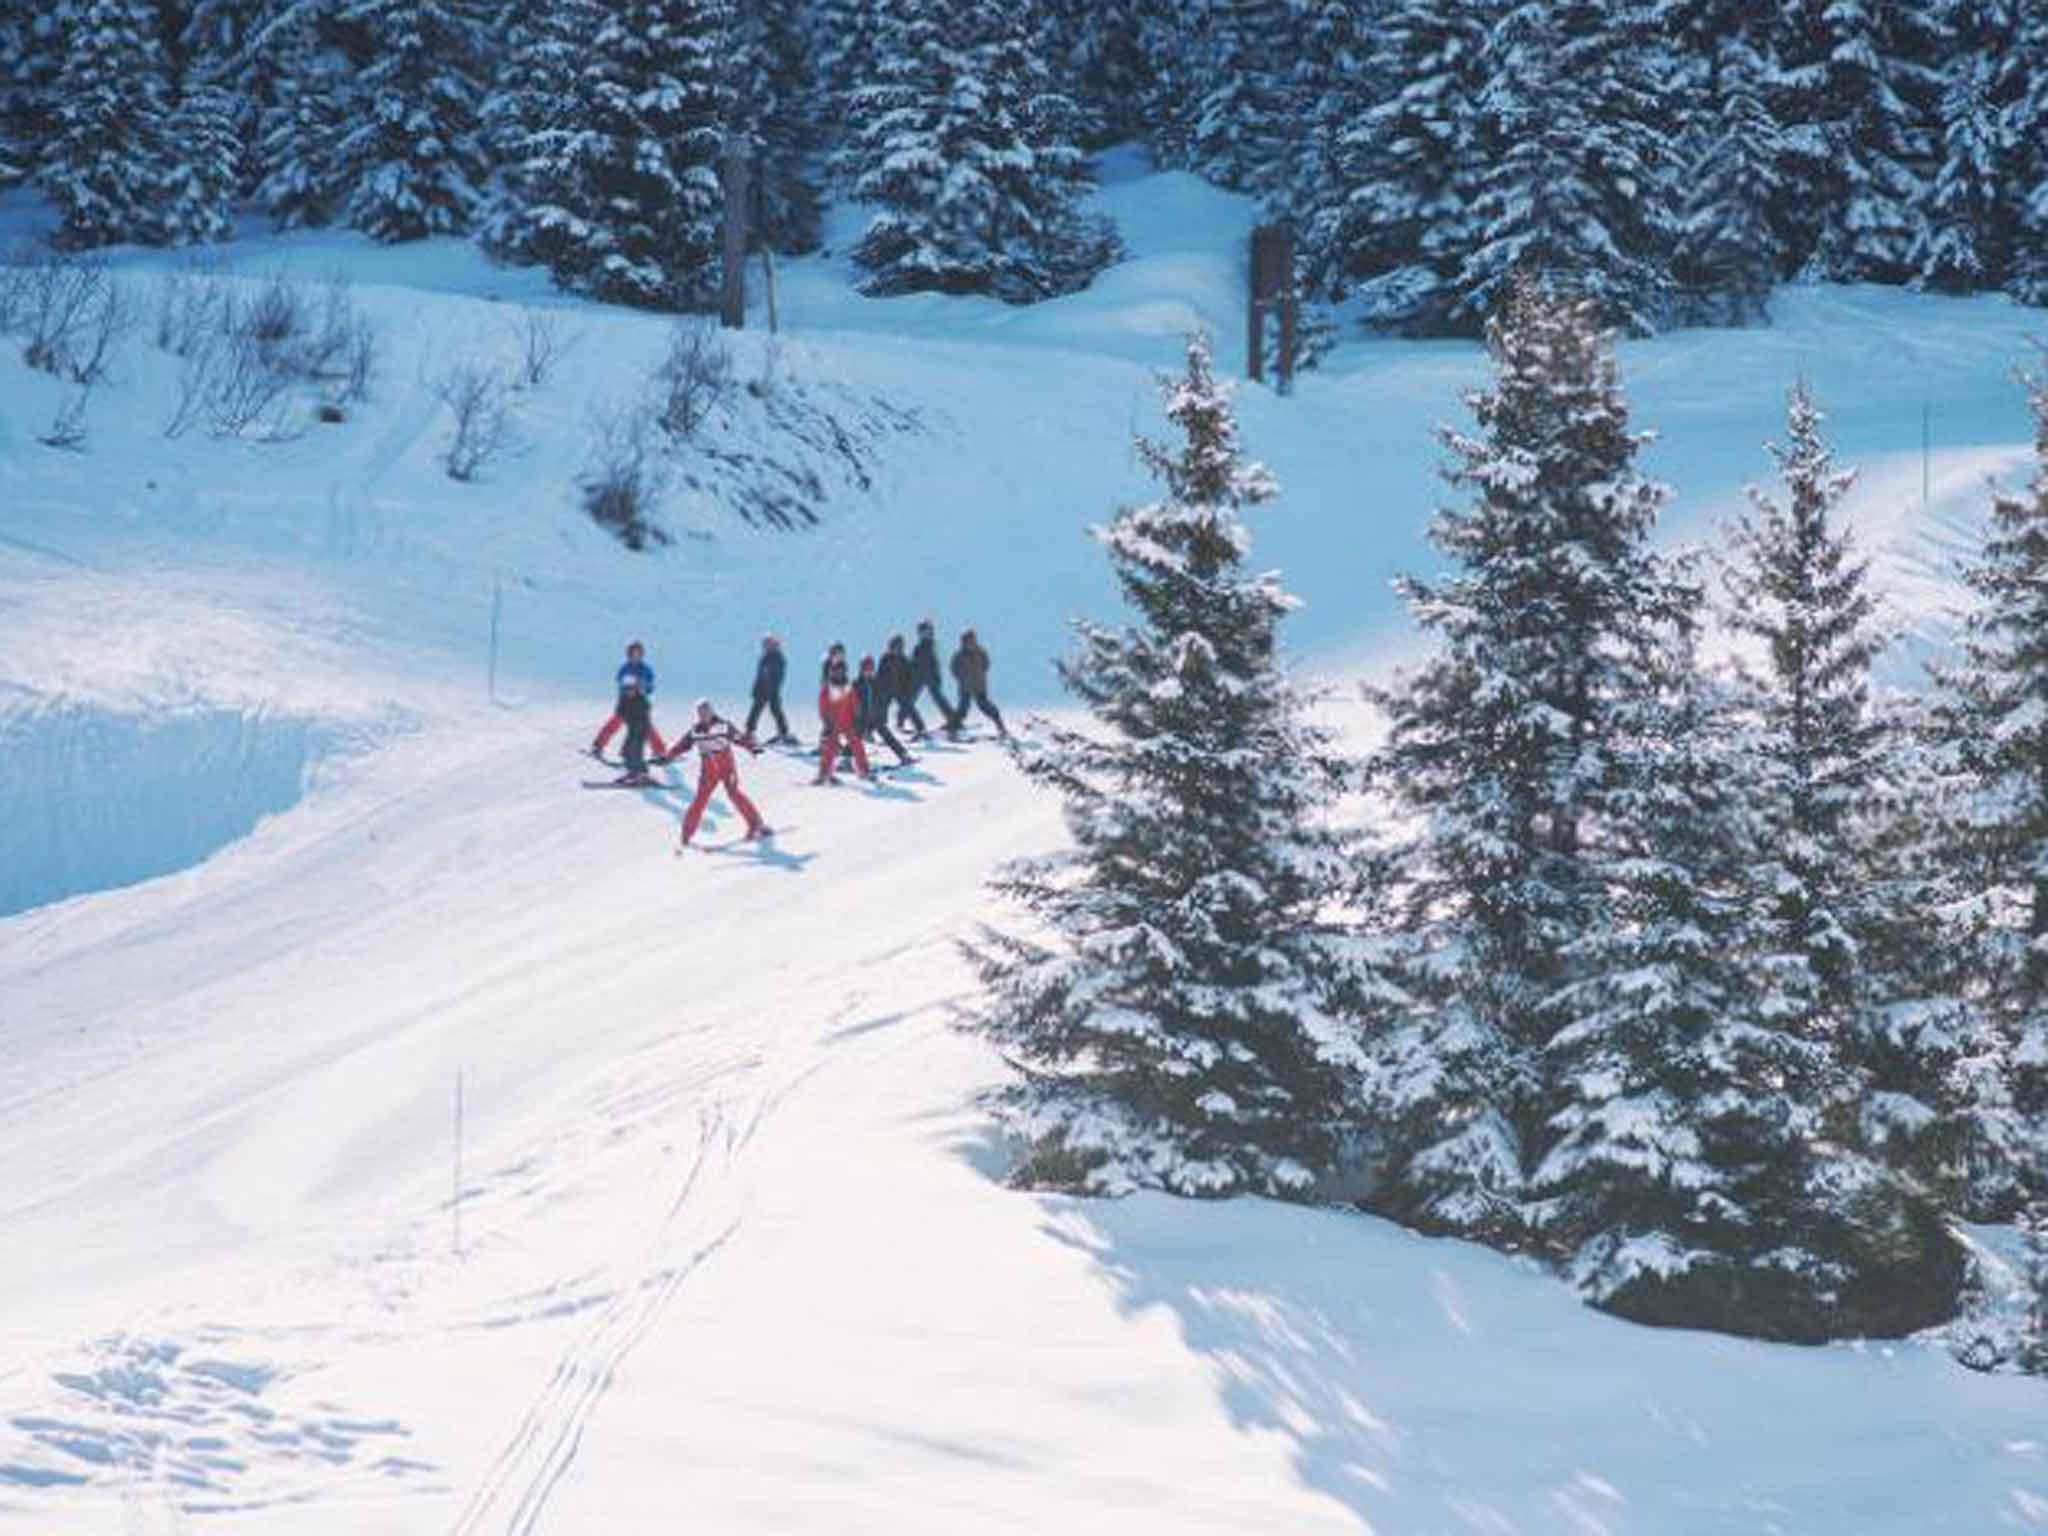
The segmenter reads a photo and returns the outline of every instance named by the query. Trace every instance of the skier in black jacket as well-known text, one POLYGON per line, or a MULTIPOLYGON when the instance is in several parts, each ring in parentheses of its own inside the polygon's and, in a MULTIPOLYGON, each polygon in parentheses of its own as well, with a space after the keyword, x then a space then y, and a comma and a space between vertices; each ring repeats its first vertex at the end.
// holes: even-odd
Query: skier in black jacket
POLYGON ((768 740, 770 745, 794 744, 797 739, 789 728, 781 701, 781 692, 786 674, 787 662, 775 634, 764 635, 761 654, 752 685, 752 701, 745 725, 745 735, 752 737, 764 709, 773 714, 777 734, 768 740))
POLYGON ((898 729, 910 729, 920 741, 929 734, 922 717, 915 705, 916 686, 902 634, 890 636, 876 672, 876 689, 884 711, 893 708, 898 729))
POLYGON ((911 675, 911 698, 912 704, 924 690, 928 689, 937 703, 942 718, 950 728, 957 729, 956 713, 948 701, 943 690, 933 622, 928 618, 917 624, 918 639, 910 657, 911 675))
POLYGON ((915 761, 891 731, 887 722, 888 700, 878 685, 875 658, 865 654, 860 660, 858 673, 853 685, 857 699, 856 730, 864 740, 876 735, 895 753, 900 766, 906 766, 915 761))

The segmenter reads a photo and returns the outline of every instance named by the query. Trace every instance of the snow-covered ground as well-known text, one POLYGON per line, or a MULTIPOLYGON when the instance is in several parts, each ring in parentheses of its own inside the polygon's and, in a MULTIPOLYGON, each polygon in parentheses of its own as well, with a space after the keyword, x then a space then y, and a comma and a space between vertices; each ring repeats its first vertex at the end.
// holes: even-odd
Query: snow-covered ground
MULTIPOLYGON (((576 790, 622 641, 648 642, 668 722, 700 690, 737 704, 764 628, 788 637, 799 724, 810 657, 831 637, 868 649, 926 613, 989 642, 1004 707, 1049 706, 1066 617, 1109 610, 1112 583, 1084 528, 1143 487, 1128 440, 1158 423, 1149 381, 1199 323, 1235 358, 1243 202, 1115 157, 1102 192, 1133 253, 1087 294, 1029 310, 940 298, 859 301, 831 253, 780 271, 781 342, 739 338, 740 390, 670 490, 665 550, 630 556, 576 508, 591 410, 644 395, 666 325, 568 302, 452 241, 388 252, 343 235, 250 236, 229 253, 247 281, 346 273, 385 346, 370 402, 282 444, 163 437, 178 369, 137 333, 91 406, 83 453, 37 442, 63 391, 0 350, 0 1182, 0 1531, 96 1533, 1094 1532, 1887 1533, 2048 1529, 2048 1403, 2038 1382, 1972 1376, 1931 1344, 1800 1350, 1633 1328, 1592 1314, 1527 1266, 1360 1218, 1249 1201, 1085 1203, 1010 1193, 976 1095, 1002 1068, 951 1025, 972 992, 954 941, 988 910, 981 882, 996 861, 1058 838, 1057 816, 987 743, 945 750, 871 788, 810 789, 805 762, 771 753, 741 772, 781 836, 766 850, 671 854, 680 796, 576 790), (577 338, 551 379, 515 399, 516 448, 467 486, 442 475, 436 377, 458 357, 509 356, 525 305, 546 308, 577 338), (730 498, 775 476, 751 456, 804 474, 820 524, 797 534, 741 523, 730 498)), ((2027 422, 2010 374, 2039 318, 2005 305, 1862 290, 1791 290, 1769 332, 1689 333, 1624 347, 1622 363, 1655 470, 1679 484, 1673 536, 1704 536, 1758 474, 1790 378, 1807 374, 1865 479, 1854 506, 1902 619, 1933 644, 1989 473, 2021 463, 2027 422)), ((1308 669, 1337 683, 1393 664, 1412 642, 1387 578, 1430 561, 1420 530, 1439 494, 1430 429, 1485 372, 1473 346, 1349 342, 1289 400, 1242 393, 1245 442, 1282 480, 1257 550, 1309 603, 1291 637, 1308 669)), ((116 263, 146 304, 167 260, 135 252, 116 263)))

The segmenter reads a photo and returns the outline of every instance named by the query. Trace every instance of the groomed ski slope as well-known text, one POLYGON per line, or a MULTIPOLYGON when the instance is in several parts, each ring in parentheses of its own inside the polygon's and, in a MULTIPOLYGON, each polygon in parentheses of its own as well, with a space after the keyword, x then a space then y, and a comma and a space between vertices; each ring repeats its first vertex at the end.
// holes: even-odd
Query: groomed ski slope
MULTIPOLYGON (((869 787, 809 788, 809 763, 770 753, 740 771, 780 836, 770 850, 672 854, 678 795, 577 791, 620 641, 648 641, 669 723, 699 690, 733 701, 764 626, 789 636, 798 728, 815 649, 842 634, 860 649, 929 610, 947 635, 972 621, 996 653, 995 695, 1015 719, 1054 701, 1047 665, 1069 612, 1107 612, 1109 582, 1081 527, 1140 490, 1125 442, 1188 323, 1208 322, 1230 359, 1241 202, 1116 160, 1105 196, 1135 254, 1090 294, 1030 312, 944 300, 863 303, 829 256, 784 270, 785 366, 848 424, 879 423, 809 534, 751 531, 685 486, 668 503, 674 547, 629 557, 573 511, 584 412, 660 355, 660 323, 566 304, 450 243, 384 253, 333 235, 255 244, 236 270, 350 268, 390 347, 375 398, 346 426, 267 446, 160 437, 170 376, 138 341, 80 456, 38 445, 48 382, 0 359, 0 866, 51 894, 0 922, 0 1531, 79 1533, 1083 1532, 1888 1533, 2048 1529, 2048 1406, 2038 1382, 1972 1376, 1931 1343, 1805 1351, 1633 1328, 1593 1315, 1532 1267, 1362 1218, 1264 1203, 1081 1202, 1011 1193, 977 1096, 1003 1069, 952 1025, 972 988, 954 941, 991 910, 981 882, 998 860, 1057 840, 1058 816, 982 741, 869 787), (551 384, 519 403, 522 448, 469 488, 442 478, 430 370, 502 317, 507 301, 557 303, 583 336, 551 384), (484 681, 493 590, 502 642, 495 699, 484 681)), ((1679 335, 1623 350, 1638 419, 1666 433, 1651 462, 1685 491, 1673 532, 1702 530, 1758 471, 1783 382, 1804 367, 1868 475, 1856 506, 1902 620, 1933 644, 1984 472, 2021 461, 2024 311, 1856 291, 1787 293, 1772 333, 1679 335), (1922 506, 1921 409, 1931 397, 1936 440, 1922 506)), ((1411 643, 1384 580, 1418 562, 1437 453, 1427 433, 1484 368, 1472 347, 1350 344, 1290 402, 1244 393, 1245 439, 1284 485, 1258 547, 1310 601, 1293 638, 1347 731, 1371 730, 1347 687, 1411 643)), ((717 441, 750 442, 743 408, 717 441)), ((741 371, 769 366, 750 332, 741 371)))

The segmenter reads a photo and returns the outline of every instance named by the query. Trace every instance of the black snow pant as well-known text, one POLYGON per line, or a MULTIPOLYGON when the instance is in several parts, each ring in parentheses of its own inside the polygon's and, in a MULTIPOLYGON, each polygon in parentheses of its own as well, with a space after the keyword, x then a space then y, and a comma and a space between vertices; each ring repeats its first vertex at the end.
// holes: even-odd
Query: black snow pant
MULTIPOLYGON (((917 719, 916 701, 927 689, 936 703, 941 717, 950 726, 956 722, 956 713, 943 692, 938 679, 928 677, 916 681, 907 702, 900 707, 917 719)), ((918 727, 922 729, 921 718, 918 727)))
POLYGON ((899 763, 910 762, 910 756, 901 742, 891 731, 887 722, 887 709, 883 708, 876 711, 873 716, 863 722, 865 728, 861 734, 866 738, 871 739, 877 736, 896 756, 899 763))
POLYGON ((646 746, 651 725, 651 708, 644 696, 634 695, 621 699, 619 712, 626 726, 622 750, 622 756, 628 772, 636 776, 647 774, 646 746))
POLYGON ((745 732, 751 737, 765 708, 771 713, 777 726, 777 739, 792 737, 779 694, 769 695, 756 695, 753 699, 745 724, 745 732))
POLYGON ((923 718, 915 704, 915 693, 903 693, 892 700, 890 706, 895 711, 897 728, 913 730, 921 738, 928 733, 923 718))
POLYGON ((957 730, 965 721, 969 705, 975 706, 994 723, 999 734, 1008 735, 1001 715, 988 696, 985 689, 970 692, 963 683, 960 708, 951 720, 951 727, 957 730))

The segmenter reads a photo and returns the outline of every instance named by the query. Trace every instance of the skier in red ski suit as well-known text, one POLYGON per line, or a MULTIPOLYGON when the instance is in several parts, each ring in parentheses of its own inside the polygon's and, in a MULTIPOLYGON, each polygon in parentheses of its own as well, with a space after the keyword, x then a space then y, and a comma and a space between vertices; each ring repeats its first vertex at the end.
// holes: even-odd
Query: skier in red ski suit
POLYGON ((699 752, 700 770, 695 795, 685 814, 681 834, 681 845, 688 846, 699 826, 713 792, 722 787, 733 805, 747 821, 747 839, 770 836, 771 830, 739 786, 734 754, 734 746, 741 746, 757 756, 760 750, 753 738, 716 714, 709 699, 696 701, 694 722, 668 754, 671 760, 694 748, 699 752))
POLYGON ((849 680, 843 657, 828 662, 819 697, 819 712, 823 727, 819 771, 814 783, 823 784, 835 782, 834 763, 842 747, 851 752, 857 772, 863 780, 872 777, 858 729, 858 700, 849 680))

